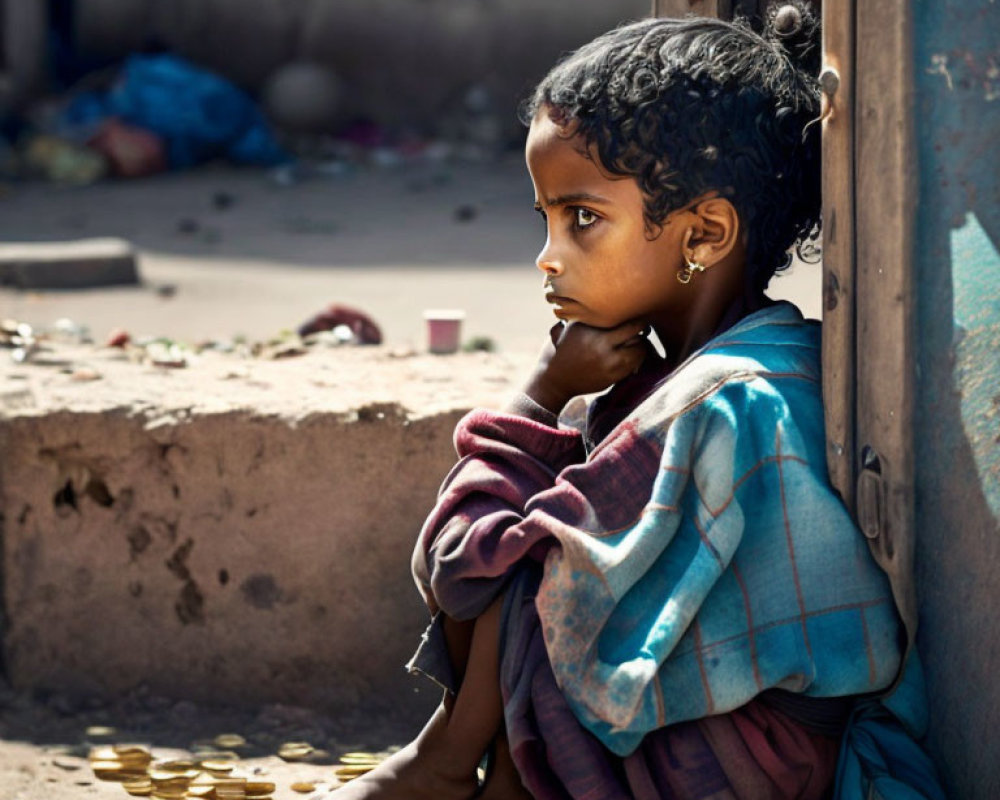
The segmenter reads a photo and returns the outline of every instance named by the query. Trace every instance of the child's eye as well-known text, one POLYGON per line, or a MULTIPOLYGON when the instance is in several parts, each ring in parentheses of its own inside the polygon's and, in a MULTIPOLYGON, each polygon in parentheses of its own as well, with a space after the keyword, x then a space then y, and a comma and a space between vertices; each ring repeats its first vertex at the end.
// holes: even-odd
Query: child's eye
POLYGON ((574 210, 574 219, 576 227, 580 229, 584 229, 589 227, 599 220, 597 215, 588 209, 579 207, 574 210))

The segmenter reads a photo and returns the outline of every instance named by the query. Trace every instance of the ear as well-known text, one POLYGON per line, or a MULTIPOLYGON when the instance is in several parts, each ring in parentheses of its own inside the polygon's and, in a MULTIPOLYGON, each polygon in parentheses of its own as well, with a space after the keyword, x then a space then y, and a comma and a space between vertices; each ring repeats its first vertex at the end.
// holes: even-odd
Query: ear
POLYGON ((696 202, 689 212, 691 226, 685 238, 684 255, 694 262, 710 267, 726 258, 738 244, 740 233, 740 223, 738 215, 732 203, 726 198, 714 196, 696 202))

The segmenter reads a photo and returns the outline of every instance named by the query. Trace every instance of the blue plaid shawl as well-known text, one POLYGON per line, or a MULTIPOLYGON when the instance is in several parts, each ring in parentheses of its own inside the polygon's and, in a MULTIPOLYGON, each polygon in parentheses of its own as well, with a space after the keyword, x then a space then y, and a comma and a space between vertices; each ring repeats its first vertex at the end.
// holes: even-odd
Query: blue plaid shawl
POLYGON ((632 753, 646 733, 673 723, 729 712, 773 686, 820 697, 867 693, 889 686, 900 665, 900 626, 887 580, 827 479, 819 366, 819 325, 804 321, 795 306, 782 303, 751 315, 710 342, 664 380, 588 453, 581 433, 524 417, 485 411, 472 412, 459 425, 455 439, 461 459, 447 479, 414 556, 414 573, 429 605, 461 619, 478 614, 504 586, 523 557, 544 561, 543 577, 535 601, 547 651, 558 685, 579 721, 617 755, 632 753))

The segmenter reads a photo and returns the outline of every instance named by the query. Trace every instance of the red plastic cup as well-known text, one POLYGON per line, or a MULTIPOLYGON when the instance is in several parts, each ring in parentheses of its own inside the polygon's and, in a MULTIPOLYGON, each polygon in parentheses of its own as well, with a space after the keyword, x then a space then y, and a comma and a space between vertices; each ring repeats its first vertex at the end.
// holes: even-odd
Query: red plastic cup
POLYGON ((424 311, 424 317, 427 322, 429 352, 436 354, 450 354, 458 351, 460 343, 462 322, 465 318, 465 311, 450 309, 432 309, 424 311))

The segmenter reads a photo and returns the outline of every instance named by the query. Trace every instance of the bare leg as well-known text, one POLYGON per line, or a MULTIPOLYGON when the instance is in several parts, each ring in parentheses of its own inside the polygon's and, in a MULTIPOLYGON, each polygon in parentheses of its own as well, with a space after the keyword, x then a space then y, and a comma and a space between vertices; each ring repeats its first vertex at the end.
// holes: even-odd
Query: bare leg
MULTIPOLYGON (((475 795, 478 787, 476 768, 503 723, 503 712, 499 680, 499 633, 502 598, 474 622, 461 687, 455 697, 441 704, 416 739, 366 775, 337 790, 338 800, 467 800, 475 795)), ((455 655, 463 649, 459 641, 455 655)))

